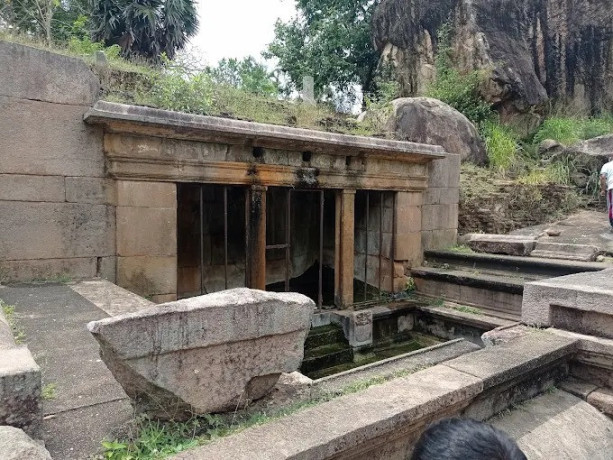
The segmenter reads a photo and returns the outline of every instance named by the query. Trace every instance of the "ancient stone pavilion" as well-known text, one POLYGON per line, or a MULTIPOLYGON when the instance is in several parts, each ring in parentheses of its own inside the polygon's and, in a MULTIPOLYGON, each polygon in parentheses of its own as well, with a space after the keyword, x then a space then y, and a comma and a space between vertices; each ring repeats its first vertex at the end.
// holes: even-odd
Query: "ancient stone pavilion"
MULTIPOLYGON (((422 195, 428 185, 428 163, 447 157, 441 147, 380 139, 351 136, 164 111, 149 108, 99 102, 84 117, 86 124, 103 126, 108 173, 117 183, 117 283, 137 291, 186 297, 239 286, 262 289, 304 292, 321 305, 346 307, 384 292, 398 293, 406 288, 405 270, 422 259, 422 195)), ((457 217, 451 214, 448 227, 453 227, 457 217)))
POLYGON ((101 82, 84 61, 0 40, 0 182, 0 213, 3 217, 3 230, 0 234, 0 281, 105 278, 158 303, 238 287, 301 292, 321 306, 347 307, 355 303, 374 301, 406 289, 408 269, 420 263, 424 249, 445 248, 456 243, 459 190, 459 156, 438 146, 347 135, 187 114, 99 101, 101 82))

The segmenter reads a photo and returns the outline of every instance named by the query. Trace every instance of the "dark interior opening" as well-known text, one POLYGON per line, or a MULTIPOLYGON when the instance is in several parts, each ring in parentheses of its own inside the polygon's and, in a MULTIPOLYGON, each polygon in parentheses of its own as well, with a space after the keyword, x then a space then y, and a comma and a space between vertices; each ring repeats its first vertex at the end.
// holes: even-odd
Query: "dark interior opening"
POLYGON ((178 258, 178 298, 184 298, 232 288, 245 286, 245 187, 196 184, 177 184, 178 216, 177 250, 178 258))
POLYGON ((267 290, 279 292, 289 291, 301 293, 313 299, 320 306, 334 304, 335 196, 333 191, 294 190, 285 188, 269 188, 267 192, 267 249, 266 254, 267 290))

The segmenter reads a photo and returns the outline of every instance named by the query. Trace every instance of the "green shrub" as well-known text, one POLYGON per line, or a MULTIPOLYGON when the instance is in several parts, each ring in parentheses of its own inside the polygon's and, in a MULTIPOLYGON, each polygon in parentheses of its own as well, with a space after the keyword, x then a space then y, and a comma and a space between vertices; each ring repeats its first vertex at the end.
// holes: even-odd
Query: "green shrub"
POLYGON ((438 48, 435 58, 435 65, 437 73, 435 81, 429 85, 426 91, 426 96, 438 99, 448 104, 463 114, 478 127, 494 119, 495 115, 489 103, 485 101, 480 92, 480 88, 487 76, 484 71, 474 71, 462 73, 453 67, 451 56, 450 26, 446 24, 438 30, 438 48))
POLYGON ((516 136, 509 128, 495 122, 485 122, 482 128, 481 132, 486 144, 486 149, 491 167, 503 172, 508 171, 513 165, 517 161, 518 143, 516 136))
POLYGON ((590 118, 572 117, 553 117, 545 120, 537 132, 534 137, 533 141, 536 145, 547 139, 553 139, 567 146, 582 140, 589 139, 613 132, 613 119, 610 115, 605 117, 590 118))

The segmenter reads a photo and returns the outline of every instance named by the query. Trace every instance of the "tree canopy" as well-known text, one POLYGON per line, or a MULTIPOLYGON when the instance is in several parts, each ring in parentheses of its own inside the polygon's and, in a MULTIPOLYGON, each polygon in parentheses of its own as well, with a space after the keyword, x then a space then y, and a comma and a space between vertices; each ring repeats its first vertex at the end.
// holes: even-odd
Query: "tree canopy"
POLYGON ((173 59, 177 51, 185 47, 187 40, 197 32, 198 28, 197 14, 193 0, 91 0, 91 10, 92 38, 96 41, 103 41, 107 47, 116 44, 120 46, 125 57, 140 56, 153 61, 158 61, 163 52, 169 59, 173 59))
POLYGON ((315 90, 319 99, 331 98, 336 93, 352 94, 355 85, 361 85, 364 92, 371 92, 374 88, 374 79, 378 61, 378 54, 373 45, 371 38, 371 22, 374 9, 380 0, 296 0, 297 17, 286 23, 278 21, 275 27, 275 37, 264 56, 278 58, 280 71, 287 80, 286 91, 293 91, 301 88, 303 75, 313 75, 315 83, 315 90))
POLYGON ((271 72, 262 64, 256 61, 253 57, 250 56, 240 60, 233 58, 225 58, 219 61, 218 66, 206 68, 208 72, 216 83, 227 84, 235 87, 255 94, 269 96, 276 96, 279 92, 278 84, 275 80, 271 72))

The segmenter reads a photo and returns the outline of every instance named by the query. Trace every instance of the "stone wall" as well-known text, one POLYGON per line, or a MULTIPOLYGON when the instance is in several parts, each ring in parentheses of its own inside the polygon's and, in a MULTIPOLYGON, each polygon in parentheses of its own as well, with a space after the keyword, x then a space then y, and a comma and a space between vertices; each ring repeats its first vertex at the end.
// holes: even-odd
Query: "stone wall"
POLYGON ((460 175, 460 156, 455 154, 449 154, 447 158, 433 161, 429 164, 428 187, 423 193, 423 203, 421 208, 422 216, 422 222, 421 233, 423 250, 436 249, 444 249, 457 243, 460 175))
POLYGON ((0 41, 0 215, 3 221, 0 236, 0 281, 42 279, 64 276, 75 278, 101 276, 113 280, 115 275, 115 193, 111 182, 105 179, 105 171, 101 129, 83 124, 83 115, 99 95, 99 81, 83 61, 16 44, 0 41))

